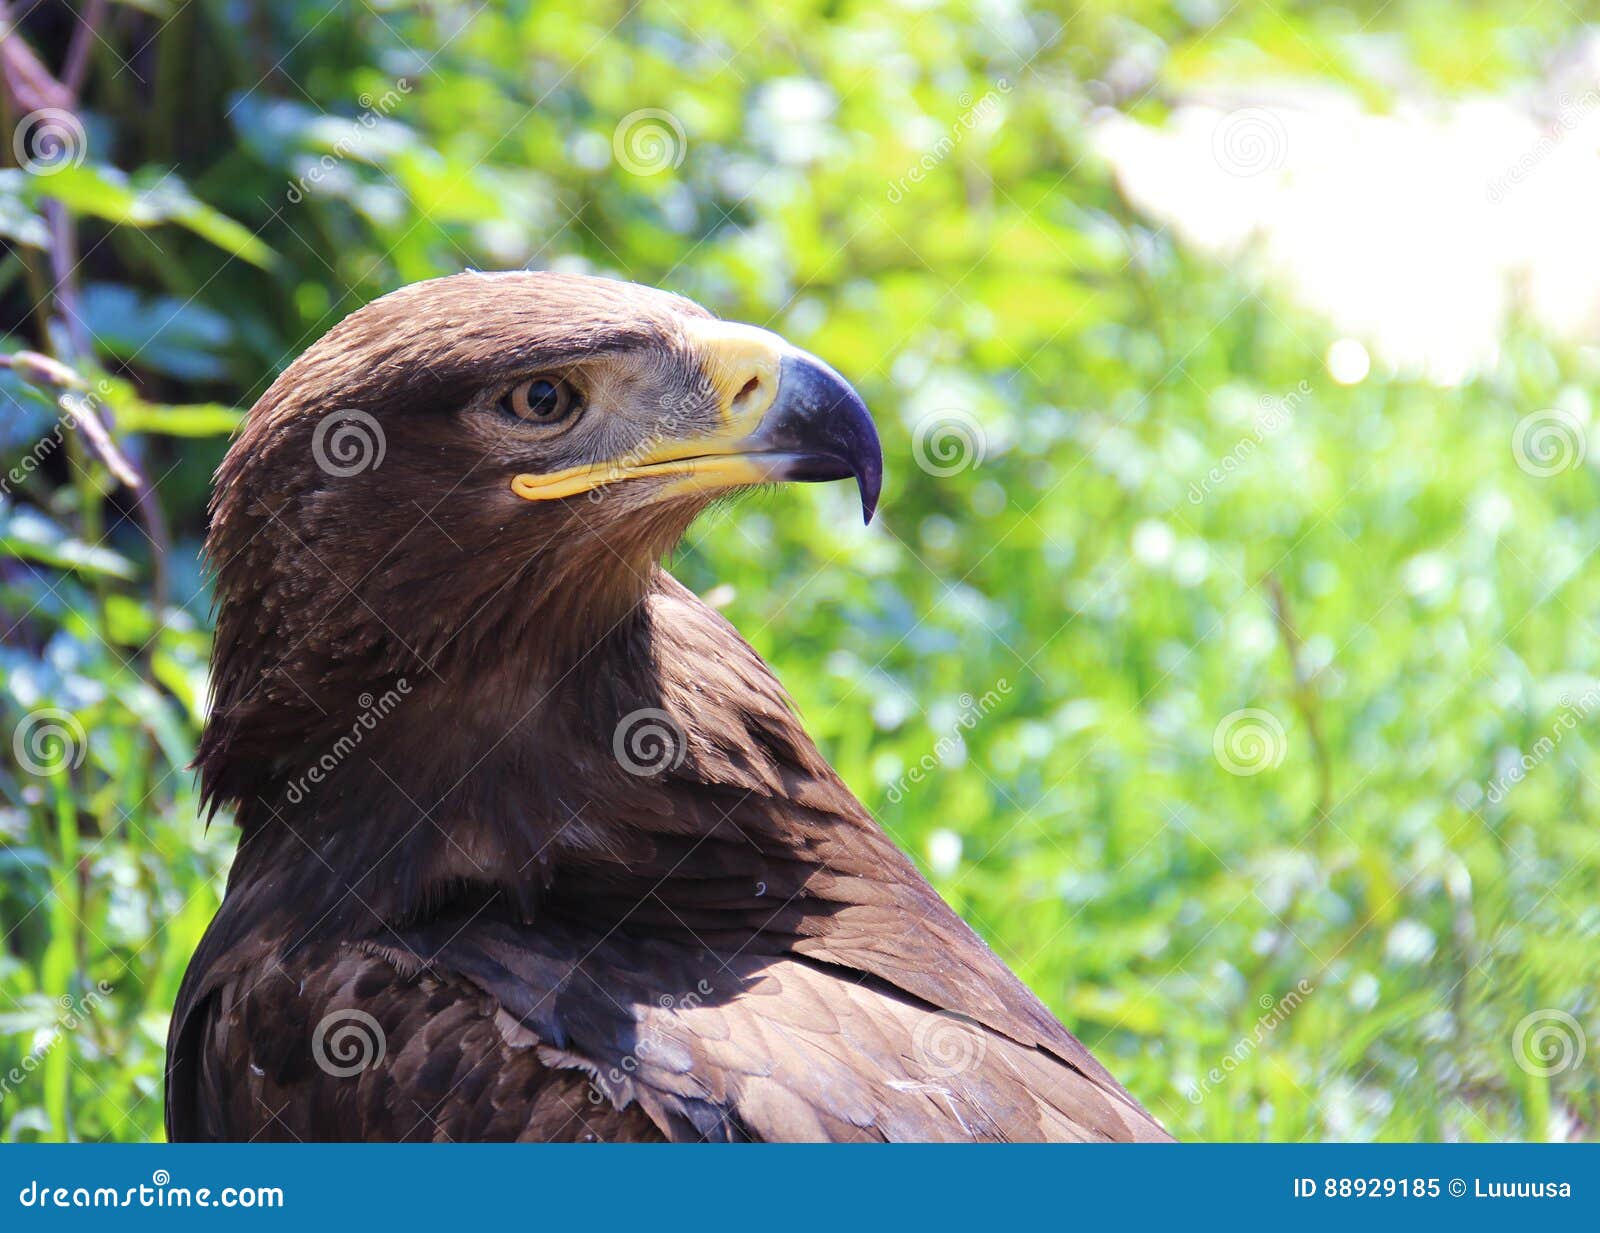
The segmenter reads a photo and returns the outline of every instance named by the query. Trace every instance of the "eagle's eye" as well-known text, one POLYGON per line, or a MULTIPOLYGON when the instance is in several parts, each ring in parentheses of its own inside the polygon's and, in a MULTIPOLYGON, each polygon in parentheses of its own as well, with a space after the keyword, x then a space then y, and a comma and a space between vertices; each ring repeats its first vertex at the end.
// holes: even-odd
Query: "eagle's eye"
POLYGON ((557 376, 540 375, 521 382, 510 389, 500 399, 498 406, 505 413, 519 420, 535 425, 548 426, 564 423, 579 410, 581 403, 579 392, 567 381, 557 376))

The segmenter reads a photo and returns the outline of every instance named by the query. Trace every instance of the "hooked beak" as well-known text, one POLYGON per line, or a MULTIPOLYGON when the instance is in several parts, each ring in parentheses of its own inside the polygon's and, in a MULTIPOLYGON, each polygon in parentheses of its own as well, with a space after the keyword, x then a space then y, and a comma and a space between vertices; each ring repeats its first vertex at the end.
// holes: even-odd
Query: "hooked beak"
POLYGON ((882 484, 882 454, 876 428, 862 400, 845 380, 823 361, 789 346, 773 333, 750 326, 696 319, 686 328, 716 398, 720 425, 711 432, 659 442, 641 454, 614 462, 547 475, 519 475, 512 482, 513 491, 528 500, 555 499, 629 478, 672 477, 668 493, 705 492, 773 482, 820 482, 854 477, 861 497, 864 521, 871 523, 882 484))
POLYGON ((780 362, 777 396, 755 433, 746 439, 753 452, 746 456, 767 460, 773 479, 801 482, 819 482, 855 478, 861 499, 864 523, 870 523, 880 495, 882 479, 882 452, 875 425, 864 403, 849 384, 828 365, 802 352, 786 354, 780 362))

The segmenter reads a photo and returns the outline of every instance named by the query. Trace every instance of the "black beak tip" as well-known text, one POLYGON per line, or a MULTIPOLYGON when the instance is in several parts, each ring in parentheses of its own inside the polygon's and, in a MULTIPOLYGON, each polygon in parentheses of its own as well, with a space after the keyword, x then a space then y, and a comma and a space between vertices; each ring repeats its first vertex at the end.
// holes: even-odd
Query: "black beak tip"
POLYGON ((789 478, 804 480, 856 479, 861 500, 864 524, 870 524, 877 507, 882 487, 883 463, 881 443, 872 417, 857 393, 844 379, 822 362, 808 356, 789 356, 784 359, 778 394, 782 404, 761 432, 769 447, 788 450, 808 456, 808 461, 799 465, 789 478))
MULTIPOLYGON (((882 483, 882 460, 880 448, 861 458, 855 474, 861 499, 864 525, 870 525, 878 505, 882 483)), ((873 441, 876 446, 876 435, 874 431, 873 441)))

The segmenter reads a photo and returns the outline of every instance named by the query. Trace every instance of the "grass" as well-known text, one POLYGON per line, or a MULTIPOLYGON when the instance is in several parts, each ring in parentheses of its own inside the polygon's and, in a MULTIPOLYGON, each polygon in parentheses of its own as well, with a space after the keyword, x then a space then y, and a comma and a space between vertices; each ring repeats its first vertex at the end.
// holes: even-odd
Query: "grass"
MULTIPOLYGON (((31 346, 115 379, 103 397, 168 516, 167 604, 152 601, 154 555, 121 487, 77 434, 65 433, 0 500, 3 735, 18 755, 0 770, 0 1139, 159 1138, 162 1043, 178 980, 219 898, 234 832, 199 825, 189 759, 204 707, 208 596, 196 561, 204 491, 229 425, 295 351, 357 303, 396 284, 462 267, 565 261, 675 287, 734 317, 771 324, 851 376, 879 417, 889 469, 880 522, 862 531, 844 487, 782 492, 716 509, 694 529, 673 568, 720 604, 779 672, 826 755, 943 893, 1175 1134, 1204 1139, 1532 1139, 1590 1135, 1600 1115, 1600 1077, 1559 1050, 1595 1039, 1600 936, 1594 689, 1600 684, 1600 478, 1593 464, 1519 466, 1517 425, 1553 408, 1572 443, 1587 439, 1600 355, 1516 332, 1494 371, 1452 390, 1377 371, 1354 387, 1327 376, 1328 330, 1227 271, 1198 264, 1128 213, 1080 140, 1088 86, 1142 21, 1190 65, 1228 37, 1329 46, 1338 34, 1293 7, 1275 34, 1248 17, 1212 33, 1131 4, 1064 42, 1042 12, 1001 38, 959 5, 912 27, 860 12, 833 26, 799 14, 773 33, 739 4, 708 5, 693 32, 652 4, 608 32, 612 12, 557 5, 536 29, 498 6, 457 32, 427 13, 319 21, 319 5, 281 5, 251 31, 230 30, 222 5, 195 4, 170 28, 131 12, 96 42, 127 54, 156 93, 148 112, 131 108, 132 78, 101 64, 84 85, 92 156, 69 183, 80 281, 135 289, 142 300, 63 284, 47 232, 50 179, 0 183, 16 245, 0 273, 7 353, 31 346), (669 105, 689 139, 682 167, 640 178, 606 157, 617 116, 669 105), (357 120, 350 99, 383 95, 404 72, 417 77, 381 132, 289 209, 283 192, 357 120), (762 128, 801 47, 832 108, 798 152, 762 128), (1005 72, 1003 108, 897 204, 884 187, 1005 72), (107 152, 123 170, 171 167, 211 213, 128 201, 107 152), (62 297, 97 315, 87 354, 53 346, 62 297), (278 77, 260 72, 252 40, 284 56, 278 77)), ((8 468, 51 439, 57 398, 3 375, 8 468)), ((24 31, 53 66, 61 33, 42 20, 24 31)))

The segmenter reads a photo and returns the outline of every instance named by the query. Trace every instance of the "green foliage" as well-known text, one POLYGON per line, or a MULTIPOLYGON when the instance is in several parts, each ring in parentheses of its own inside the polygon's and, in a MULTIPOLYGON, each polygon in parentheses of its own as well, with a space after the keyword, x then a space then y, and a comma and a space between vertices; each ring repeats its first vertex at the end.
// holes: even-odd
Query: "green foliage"
MULTIPOLYGON (((737 4, 239 5, 215 0, 148 15, 120 5, 90 45, 83 163, 49 174, 0 173, 4 345, 61 357, 151 483, 171 537, 164 554, 106 461, 60 422, 74 395, 1 373, 7 482, 0 504, 3 736, 42 741, 0 771, 0 1082, 1 1138, 158 1138, 162 1038, 179 977, 220 896, 232 831, 199 823, 188 762, 203 714, 208 599, 196 560, 207 480, 240 413, 296 353, 353 307, 402 283, 470 267, 563 266, 665 285, 816 351, 856 382, 881 423, 888 473, 880 522, 863 532, 844 487, 771 493, 709 513, 674 565, 772 661, 829 758, 958 909, 1176 1134, 1204 1138, 1538 1138, 1600 1119, 1593 1065, 1542 1077, 1513 1056, 1517 1027, 1530 1012, 1562 1007, 1596 1037, 1600 848, 1593 836, 1600 757, 1585 722, 1561 723, 1600 676, 1597 479, 1589 466, 1542 479, 1516 466, 1510 434, 1528 409, 1561 405, 1587 418, 1599 359, 1518 335, 1493 374, 1449 392, 1379 373, 1348 389, 1325 376, 1326 327, 1193 260, 1129 212, 1088 150, 1084 125, 1136 51, 1170 82, 1273 69, 1358 80, 1352 45, 1373 13, 1322 6, 996 5, 737 4), (77 239, 74 297, 62 304, 47 212, 61 209, 77 239), (1215 749, 1243 709, 1264 712, 1268 755, 1215 749), (1555 731, 1561 737, 1509 791, 1494 785, 1555 731), (1243 456, 1265 398, 1290 411, 1243 456)), ((1433 81, 1464 89, 1526 73, 1559 32, 1499 4, 1460 14, 1397 3, 1364 33, 1393 35, 1433 81)), ((21 30, 54 68, 71 25, 46 5, 21 30)), ((1164 106, 1158 84, 1119 100, 1143 116, 1164 106)))

